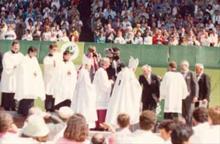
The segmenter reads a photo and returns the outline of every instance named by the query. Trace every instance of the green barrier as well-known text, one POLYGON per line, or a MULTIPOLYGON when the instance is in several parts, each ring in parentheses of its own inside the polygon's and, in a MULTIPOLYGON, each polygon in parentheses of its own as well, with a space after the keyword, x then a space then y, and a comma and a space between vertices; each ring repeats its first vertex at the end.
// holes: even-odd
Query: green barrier
MULTIPOLYGON (((202 63, 205 67, 212 68, 220 68, 220 48, 207 47, 185 46, 174 46, 152 45, 141 45, 125 44, 125 45, 106 43, 108 44, 103 44, 84 42, 77 43, 79 51, 79 55, 74 61, 75 64, 81 64, 83 54, 87 51, 90 46, 95 46, 98 53, 105 57, 105 49, 107 48, 118 47, 121 52, 121 61, 128 65, 128 61, 131 55, 132 56, 139 59, 141 65, 148 64, 154 67, 167 67, 167 63, 171 60, 175 60, 179 64, 183 60, 188 60, 191 66, 193 66, 197 63, 202 63)), ((25 54, 27 50, 30 46, 35 46, 33 47, 39 48, 39 53, 38 57, 41 64, 43 59, 48 52, 48 47, 52 42, 38 41, 20 41, 21 48, 21 52, 25 54)), ((4 52, 9 50, 12 41, 0 40, 0 51, 4 52)), ((58 42, 58 47, 59 45, 60 49, 65 42, 58 42)))

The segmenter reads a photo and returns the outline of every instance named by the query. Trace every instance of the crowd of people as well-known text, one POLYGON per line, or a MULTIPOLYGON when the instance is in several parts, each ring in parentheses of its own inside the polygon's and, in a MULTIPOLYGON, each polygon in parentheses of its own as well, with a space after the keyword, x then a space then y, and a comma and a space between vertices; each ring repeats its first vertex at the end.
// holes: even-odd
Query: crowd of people
POLYGON ((129 44, 145 44, 150 45, 154 44, 171 45, 186 45, 209 46, 219 46, 220 42, 219 40, 220 36, 220 4, 219 0, 150 0, 94 0, 92 6, 92 17, 91 22, 92 30, 94 33, 94 41, 98 43, 106 43, 129 44))
POLYGON ((22 40, 26 40, 30 41, 32 40, 55 41, 79 41, 79 36, 81 32, 81 27, 84 25, 80 19, 80 14, 77 8, 79 1, 77 0, 48 0, 44 1, 32 0, 31 1, 27 0, 4 0, 0 2, 0 40, 15 40, 17 39, 22 40))
MULTIPOLYGON (((135 72, 139 64, 139 59, 131 57, 127 66, 120 61, 120 50, 117 48, 110 48, 106 49, 106 57, 102 57, 96 52, 96 48, 91 46, 83 57, 81 66, 77 69, 72 62, 72 58, 74 51, 69 47, 62 52, 59 51, 56 43, 52 43, 49 47, 48 54, 44 57, 43 64, 43 74, 36 57, 38 48, 29 47, 25 56, 20 51, 20 46, 19 41, 14 40, 11 45, 10 50, 3 55, 2 62, 3 70, 1 76, 1 107, 7 111, 16 111, 27 118, 21 131, 17 132, 9 115, 3 111, 0 112, 2 114, 0 126, 4 128, 0 135, 0 141, 12 141, 10 132, 15 130, 18 139, 22 137, 37 141, 55 141, 58 143, 82 142, 87 143, 88 139, 89 130, 105 130, 110 131, 110 135, 101 138, 111 143, 122 144, 139 144, 148 142, 161 143, 166 142, 176 144, 184 144, 189 141, 197 142, 210 141, 215 143, 219 143, 219 107, 209 109, 210 125, 208 122, 208 111, 210 92, 210 78, 204 71, 204 66, 201 64, 195 64, 195 72, 190 71, 189 66, 189 62, 185 60, 180 63, 180 72, 177 71, 177 64, 173 61, 169 62, 167 71, 163 77, 153 74, 151 66, 145 64, 142 68, 143 72, 137 80, 135 72), (156 113, 160 113, 159 103, 164 100, 164 118, 159 127, 162 138, 151 131, 158 132, 156 113), (48 113, 43 112, 34 106, 34 101, 39 98, 44 102, 45 109, 48 113), (53 123, 47 127, 43 118, 51 118, 53 123), (58 118, 50 114, 58 111, 58 118), (206 137, 202 136, 213 132, 217 133, 206 137), (203 128, 207 129, 207 133, 199 130, 203 128), (194 125, 194 136, 191 128, 194 125), (181 124, 175 121, 182 121, 181 124)), ((96 135, 90 141, 95 141, 100 138, 100 135, 96 135)))

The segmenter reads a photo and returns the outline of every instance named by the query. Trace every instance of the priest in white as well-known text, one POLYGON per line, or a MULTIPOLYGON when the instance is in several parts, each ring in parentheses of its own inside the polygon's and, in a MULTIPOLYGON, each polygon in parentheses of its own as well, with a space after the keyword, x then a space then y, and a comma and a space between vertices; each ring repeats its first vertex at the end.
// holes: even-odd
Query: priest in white
POLYGON ((176 67, 177 69, 176 62, 170 62, 168 68, 168 72, 166 72, 162 80, 160 87, 160 97, 161 101, 163 99, 165 100, 164 113, 164 118, 167 119, 172 119, 176 117, 178 117, 179 114, 182 114, 182 100, 186 98, 188 94, 187 86, 185 81, 182 75, 178 72, 176 72, 176 67))
POLYGON ((37 48, 31 47, 28 49, 28 53, 24 58, 21 64, 19 65, 18 70, 18 75, 16 83, 17 85, 15 93, 15 99, 19 101, 18 112, 20 114, 27 116, 28 114, 29 109, 34 105, 34 100, 38 98, 39 96, 43 101, 45 98, 45 92, 44 83, 40 66, 36 57, 37 53, 37 48))
POLYGON ((129 66, 122 69, 122 71, 118 74, 114 87, 110 101, 108 105, 106 120, 106 123, 110 124, 114 126, 117 126, 117 118, 120 113, 125 113, 129 115, 131 124, 137 124, 139 120, 140 111, 141 103, 141 95, 142 89, 135 75, 135 71, 138 65, 139 61, 138 59, 135 59, 131 57, 129 61, 129 66))
POLYGON ((71 107, 71 102, 74 92, 76 84, 77 78, 77 72, 74 65, 72 61, 70 60, 72 56, 72 52, 68 50, 66 50, 63 54, 63 61, 58 65, 58 69, 55 73, 53 80, 54 87, 53 94, 54 99, 55 97, 54 109, 59 109, 60 107, 67 106, 71 107))
POLYGON ((96 125, 96 127, 97 129, 101 128, 100 125, 101 123, 105 122, 105 119, 107 108, 109 101, 110 97, 111 89, 113 82, 113 81, 108 79, 108 76, 106 70, 109 66, 110 64, 110 60, 107 58, 102 58, 100 61, 100 67, 96 72, 94 78, 93 83, 95 87, 96 93, 96 106, 98 119, 96 125))
POLYGON ((2 66, 3 64, 3 70, 1 78, 1 89, 2 95, 1 106, 6 110, 15 110, 15 103, 14 96, 16 88, 16 87, 17 67, 19 66, 23 59, 23 54, 19 52, 20 50, 20 45, 18 41, 13 41, 11 46, 11 50, 7 52, 3 55, 2 66))
POLYGON ((44 69, 44 74, 45 92, 46 92, 45 107, 46 111, 54 111, 54 102, 55 100, 53 96, 53 91, 54 87, 53 78, 55 76, 55 72, 58 70, 58 66, 61 61, 62 63, 62 55, 58 52, 56 44, 51 44, 49 47, 49 52, 47 56, 46 55, 43 61, 44 69))
POLYGON ((95 128, 95 123, 97 119, 96 106, 96 97, 95 88, 93 84, 91 82, 90 74, 90 70, 92 63, 91 59, 84 55, 83 60, 83 64, 79 72, 78 78, 72 102, 72 106, 73 110, 75 113, 79 113, 85 116, 86 119, 89 126, 89 128, 95 128))

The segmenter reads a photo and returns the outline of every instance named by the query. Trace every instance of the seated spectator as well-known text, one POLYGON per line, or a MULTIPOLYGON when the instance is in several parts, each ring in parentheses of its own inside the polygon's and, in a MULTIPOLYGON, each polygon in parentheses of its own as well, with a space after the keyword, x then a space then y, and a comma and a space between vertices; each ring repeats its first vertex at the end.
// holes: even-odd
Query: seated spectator
POLYGON ((153 37, 153 44, 164 44, 165 42, 165 40, 162 34, 161 30, 157 29, 155 35, 153 37))
POLYGON ((4 34, 4 39, 7 40, 16 40, 17 36, 12 25, 9 25, 7 30, 4 34))
POLYGON ((146 31, 145 38, 144 36, 143 44, 150 45, 152 45, 153 44, 152 37, 150 34, 150 32, 146 31))
POLYGON ((126 42, 122 35, 122 32, 119 30, 117 34, 117 36, 114 41, 114 43, 119 44, 125 44, 126 42))
POLYGON ((188 126, 184 124, 179 123, 177 124, 176 125, 171 134, 171 140, 172 144, 190 144, 190 140, 189 142, 191 135, 192 137, 193 132, 192 128, 191 128, 188 126))
POLYGON ((22 40, 32 41, 33 39, 32 35, 30 31, 31 30, 26 30, 25 34, 22 36, 22 40))
POLYGON ((141 36, 141 32, 139 30, 136 34, 136 36, 134 38, 133 44, 143 44, 143 38, 141 36))
POLYGON ((88 140, 87 142, 88 137, 88 133, 89 131, 88 126, 85 119, 82 115, 76 114, 69 118, 67 122, 67 126, 64 132, 64 133, 63 137, 58 140, 57 143, 58 144, 66 144, 70 143, 77 144, 89 144, 88 140))
POLYGON ((98 134, 98 133, 94 135, 93 136, 91 140, 91 144, 105 144, 105 139, 103 135, 102 134, 98 134))
POLYGON ((49 129, 46 124, 43 118, 44 117, 38 116, 40 115, 32 114, 34 115, 30 115, 25 122, 24 127, 22 129, 22 137, 28 138, 32 138, 34 140, 38 142, 46 142, 48 140, 49 130, 49 129))
POLYGON ((166 144, 172 144, 171 141, 171 136, 172 130, 173 130, 175 125, 173 120, 164 120, 160 123, 159 128, 160 136, 163 138, 166 144))

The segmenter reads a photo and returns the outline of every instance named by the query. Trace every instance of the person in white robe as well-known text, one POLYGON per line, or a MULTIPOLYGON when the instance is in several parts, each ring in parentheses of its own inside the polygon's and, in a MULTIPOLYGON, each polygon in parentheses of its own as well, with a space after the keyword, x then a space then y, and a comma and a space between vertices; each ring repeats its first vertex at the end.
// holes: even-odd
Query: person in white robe
POLYGON ((54 111, 54 100, 55 100, 53 96, 53 91, 54 87, 53 78, 55 75, 55 73, 57 70, 59 63, 62 62, 62 57, 60 53, 59 53, 57 49, 57 45, 55 44, 51 44, 49 47, 49 52, 47 56, 46 55, 43 61, 44 69, 44 74, 45 92, 46 92, 45 107, 46 111, 54 111))
POLYGON ((108 105, 106 120, 106 123, 116 126, 117 124, 117 118, 120 113, 125 113, 129 115, 131 124, 137 124, 139 120, 140 109, 141 105, 141 95, 142 89, 136 77, 134 72, 138 66, 139 60, 131 57, 129 61, 129 66, 122 69, 123 70, 119 73, 117 78, 115 84, 110 101, 108 105))
POLYGON ((18 109, 18 113, 27 116, 28 114, 29 109, 34 105, 34 100, 38 98, 39 96, 43 101, 45 98, 45 92, 44 83, 40 66, 36 57, 37 53, 37 48, 31 47, 28 49, 28 53, 24 58, 21 64, 19 65, 18 70, 18 75, 16 83, 17 87, 15 93, 15 99, 20 102, 19 103, 18 109))
POLYGON ((72 108, 75 113, 79 113, 83 115, 86 119, 89 126, 89 128, 95 128, 95 123, 97 119, 96 106, 96 95, 95 88, 91 81, 90 74, 90 70, 92 63, 91 59, 84 55, 83 60, 83 65, 80 70, 79 73, 74 94, 72 101, 72 108))
POLYGON ((106 70, 109 66, 110 64, 110 60, 107 58, 102 58, 100 61, 100 67, 96 72, 94 78, 93 83, 95 87, 96 93, 96 107, 98 119, 96 123, 96 127, 97 129, 101 128, 100 124, 106 121, 105 120, 105 119, 107 108, 109 101, 110 97, 111 89, 113 82, 113 81, 108 79, 108 76, 106 70))
POLYGON ((164 113, 164 118, 167 119, 172 119, 179 116, 178 115, 178 114, 182 114, 182 100, 186 98, 188 94, 187 86, 185 81, 181 73, 175 71, 177 67, 176 62, 172 61, 174 62, 170 62, 168 68, 168 72, 166 72, 162 80, 160 87, 160 100, 164 99, 165 100, 164 113))
POLYGON ((14 96, 16 88, 16 82, 17 68, 20 64, 22 61, 24 56, 23 55, 20 51, 20 45, 18 41, 13 41, 11 46, 11 50, 5 53, 2 60, 3 70, 1 78, 1 93, 2 91, 1 106, 6 110, 15 110, 15 103, 14 96))
POLYGON ((77 78, 77 72, 73 63, 70 59, 71 59, 72 53, 68 50, 66 50, 63 54, 63 61, 59 63, 57 70, 54 75, 53 82, 54 85, 53 96, 55 98, 54 109, 59 109, 60 107, 67 106, 71 107, 71 102, 74 92, 76 84, 77 78))

